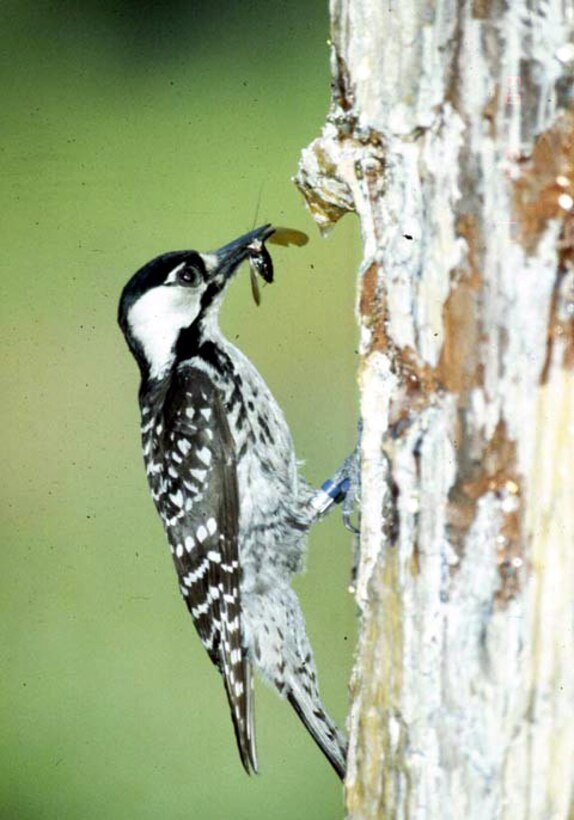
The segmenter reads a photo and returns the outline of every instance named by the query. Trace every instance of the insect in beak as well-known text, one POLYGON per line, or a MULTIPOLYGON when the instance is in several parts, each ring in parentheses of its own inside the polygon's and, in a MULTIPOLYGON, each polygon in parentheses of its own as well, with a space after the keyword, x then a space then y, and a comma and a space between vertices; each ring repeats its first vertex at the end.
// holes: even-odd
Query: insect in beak
MULTIPOLYGON (((254 302, 258 307, 261 303, 261 295, 257 276, 261 277, 266 283, 273 283, 274 273, 272 260, 263 240, 255 239, 248 247, 249 256, 251 289, 254 302)), ((273 229, 273 234, 265 241, 285 246, 293 245, 302 246, 308 242, 308 236, 304 233, 295 229, 277 227, 273 229)))

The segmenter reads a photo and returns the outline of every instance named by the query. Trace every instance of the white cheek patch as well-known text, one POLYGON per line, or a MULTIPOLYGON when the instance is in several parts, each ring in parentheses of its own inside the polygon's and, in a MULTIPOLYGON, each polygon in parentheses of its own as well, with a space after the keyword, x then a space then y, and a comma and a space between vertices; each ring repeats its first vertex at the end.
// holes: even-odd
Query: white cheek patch
POLYGON ((150 368, 150 377, 160 378, 174 360, 174 349, 180 330, 190 325, 199 314, 201 293, 190 288, 171 285, 172 286, 159 286, 145 293, 131 308, 128 315, 128 322, 133 335, 141 345, 150 368))

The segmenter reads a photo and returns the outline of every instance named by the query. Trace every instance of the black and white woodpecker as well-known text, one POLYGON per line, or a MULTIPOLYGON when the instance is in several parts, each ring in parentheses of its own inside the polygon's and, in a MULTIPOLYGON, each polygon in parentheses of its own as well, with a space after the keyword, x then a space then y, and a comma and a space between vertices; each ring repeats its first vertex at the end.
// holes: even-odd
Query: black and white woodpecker
POLYGON ((281 410, 255 366, 219 331, 218 316, 225 290, 240 264, 273 234, 274 228, 266 224, 212 253, 181 251, 162 254, 136 272, 122 291, 118 321, 142 374, 139 395, 144 461, 152 496, 165 528, 183 597, 205 649, 223 677, 241 760, 247 772, 257 771, 254 720, 252 669, 256 669, 290 703, 341 779, 345 773, 346 741, 324 709, 319 696, 315 665, 298 600, 290 585, 291 577, 301 570, 307 533, 311 525, 341 496, 348 482, 343 472, 317 492, 299 474, 291 435, 281 410))

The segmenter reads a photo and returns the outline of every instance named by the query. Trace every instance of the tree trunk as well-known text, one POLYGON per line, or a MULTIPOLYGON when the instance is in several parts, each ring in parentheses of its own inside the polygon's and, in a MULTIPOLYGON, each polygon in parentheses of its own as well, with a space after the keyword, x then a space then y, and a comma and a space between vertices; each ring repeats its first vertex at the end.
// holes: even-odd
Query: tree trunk
POLYGON ((358 213, 364 249, 358 284, 361 366, 359 375, 363 423, 361 548, 355 593, 361 614, 359 643, 351 687, 350 748, 346 795, 349 818, 428 818, 478 820, 493 818, 567 818, 571 809, 574 753, 574 208, 573 5, 559 0, 502 2, 331 0, 333 100, 323 134, 303 152, 297 181, 320 228, 329 229, 347 210, 358 213))

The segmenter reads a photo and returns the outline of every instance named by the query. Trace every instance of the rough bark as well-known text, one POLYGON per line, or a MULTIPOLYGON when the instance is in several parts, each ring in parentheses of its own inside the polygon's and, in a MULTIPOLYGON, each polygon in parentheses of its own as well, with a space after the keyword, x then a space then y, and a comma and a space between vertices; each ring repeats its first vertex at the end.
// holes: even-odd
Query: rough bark
POLYGON ((499 2, 331 0, 333 93, 331 110, 321 136, 303 151, 297 181, 320 228, 328 229, 349 210, 359 216, 364 251, 358 282, 361 366, 359 375, 363 418, 361 546, 356 591, 361 616, 357 658, 351 685, 350 750, 346 797, 349 818, 534 818, 557 820, 570 815, 574 778, 574 209, 573 5, 555 0, 499 2))

